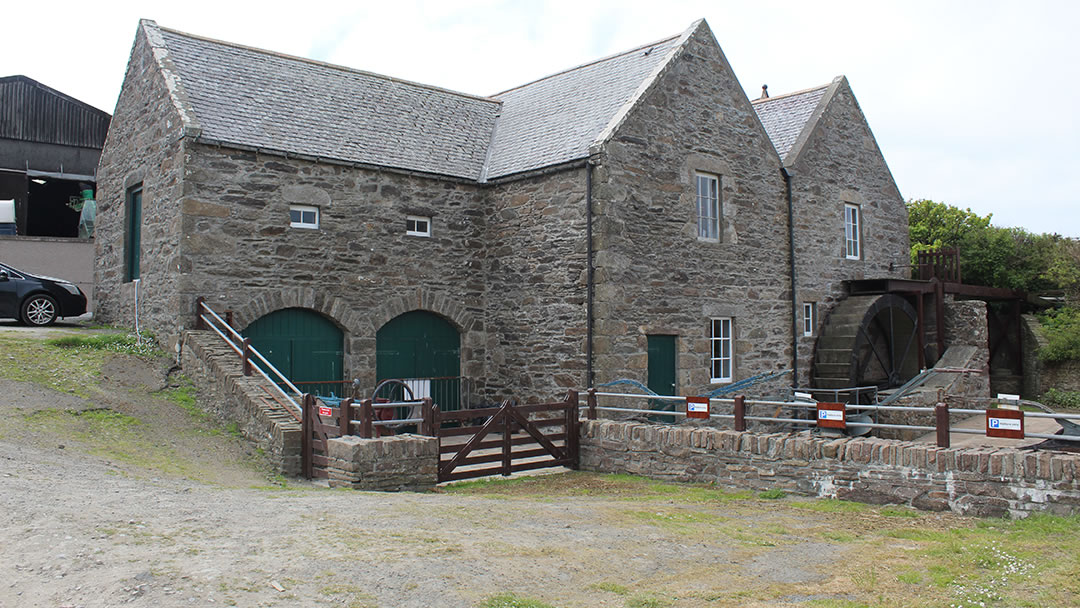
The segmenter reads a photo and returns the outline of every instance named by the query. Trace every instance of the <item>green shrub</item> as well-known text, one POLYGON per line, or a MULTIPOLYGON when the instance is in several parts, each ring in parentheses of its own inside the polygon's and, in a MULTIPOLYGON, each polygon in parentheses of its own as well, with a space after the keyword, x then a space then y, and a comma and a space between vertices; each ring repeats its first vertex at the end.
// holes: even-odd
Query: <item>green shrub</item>
POLYGON ((1042 328, 1042 332, 1047 341, 1039 350, 1040 359, 1047 362, 1061 362, 1073 360, 1080 360, 1080 309, 1067 307, 1051 310, 1039 317, 1042 328))
POLYGON ((1054 407, 1069 408, 1080 409, 1080 391, 1068 391, 1051 388, 1041 395, 1040 400, 1043 404, 1054 407))

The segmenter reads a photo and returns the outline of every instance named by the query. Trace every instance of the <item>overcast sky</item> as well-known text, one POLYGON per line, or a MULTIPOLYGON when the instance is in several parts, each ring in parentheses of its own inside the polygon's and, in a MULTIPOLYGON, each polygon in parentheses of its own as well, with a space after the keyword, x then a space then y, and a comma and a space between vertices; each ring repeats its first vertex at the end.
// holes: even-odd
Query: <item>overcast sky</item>
POLYGON ((970 2, 920 1, 787 2, 582 0, 540 2, 480 0, 319 1, 276 5, 269 2, 50 2, 43 5, 22 0, 4 4, 5 31, 0 58, 0 75, 22 74, 111 113, 115 104, 139 18, 153 19, 163 27, 334 63, 475 94, 488 95, 579 64, 683 31, 696 19, 705 17, 749 96, 756 99, 764 82, 774 95, 827 83, 836 75, 846 74, 905 199, 931 198, 993 216, 994 224, 1080 237, 1080 185, 1074 177, 1080 159, 1077 115, 1080 84, 1079 2, 1057 1, 970 2))

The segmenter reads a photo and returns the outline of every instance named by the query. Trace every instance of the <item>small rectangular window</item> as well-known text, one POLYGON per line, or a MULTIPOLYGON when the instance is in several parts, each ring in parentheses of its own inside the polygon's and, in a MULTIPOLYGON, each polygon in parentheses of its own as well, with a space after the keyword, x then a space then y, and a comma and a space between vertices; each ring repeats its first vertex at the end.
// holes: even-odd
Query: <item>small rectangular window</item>
POLYGON ((128 189, 125 194, 124 254, 124 279, 126 283, 140 278, 141 227, 142 221, 142 185, 138 184, 128 189))
POLYGON ((319 229, 319 207, 300 205, 290 205, 290 226, 296 228, 319 229))
POLYGON ((816 303, 812 302, 804 302, 803 309, 803 336, 813 336, 816 325, 816 303))
POLYGON ((844 209, 845 249, 845 257, 848 259, 861 259, 860 216, 860 209, 858 205, 850 204, 845 204, 844 209))
POLYGON ((696 193, 698 224, 698 239, 713 241, 719 241, 720 237, 719 224, 720 217, 719 178, 712 175, 696 174, 696 193))
POLYGON ((406 219, 406 235, 429 237, 431 236, 431 217, 409 215, 406 219))
POLYGON ((711 349, 710 362, 710 383, 730 383, 733 379, 733 322, 731 318, 716 318, 711 320, 710 327, 710 345, 711 349))

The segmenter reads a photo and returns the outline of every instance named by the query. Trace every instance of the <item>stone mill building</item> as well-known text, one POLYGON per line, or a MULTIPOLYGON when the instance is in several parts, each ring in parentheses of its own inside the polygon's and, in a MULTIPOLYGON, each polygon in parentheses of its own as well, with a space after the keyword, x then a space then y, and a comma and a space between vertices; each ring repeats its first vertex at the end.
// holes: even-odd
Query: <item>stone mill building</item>
POLYGON ((233 323, 295 381, 352 380, 369 389, 382 378, 464 378, 479 398, 548 399, 570 388, 630 377, 666 394, 697 394, 765 372, 797 368, 797 382, 810 383, 815 336, 821 321, 845 294, 844 280, 902 276, 909 256, 905 206, 846 78, 804 91, 750 101, 704 20, 681 33, 489 96, 472 95, 182 33, 143 20, 140 24, 99 167, 96 278, 97 315, 103 321, 133 325, 137 288, 139 324, 172 345, 195 323, 195 298, 234 313, 233 323))

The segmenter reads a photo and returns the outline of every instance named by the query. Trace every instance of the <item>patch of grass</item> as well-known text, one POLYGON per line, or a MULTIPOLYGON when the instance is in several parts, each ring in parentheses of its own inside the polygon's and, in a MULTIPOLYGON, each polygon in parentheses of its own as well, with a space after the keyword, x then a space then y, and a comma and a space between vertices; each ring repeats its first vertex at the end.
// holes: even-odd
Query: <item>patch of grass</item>
POLYGON ((539 600, 520 597, 512 593, 504 593, 487 598, 484 602, 480 604, 480 608, 555 608, 552 605, 539 600))
POLYGON ((769 500, 775 500, 784 498, 786 496, 786 492, 779 489, 774 488, 759 493, 758 496, 759 498, 769 500))
POLYGON ((820 533, 820 536, 825 539, 835 542, 844 543, 849 543, 855 541, 858 537, 852 534, 844 532, 832 530, 828 530, 820 533))
POLYGON ((39 340, 4 336, 0 337, 0 376, 7 379, 32 383, 61 392, 85 398, 96 397, 94 390, 100 381, 100 369, 108 353, 98 350, 80 350, 50 346, 39 340))
POLYGON ((821 499, 809 501, 794 501, 786 503, 787 505, 795 508, 828 513, 858 513, 867 511, 871 509, 869 505, 849 501, 833 499, 821 499))
POLYGON ((923 578, 921 574, 914 570, 906 570, 897 574, 897 580, 903 583, 910 584, 921 584, 923 578))
POLYGON ((629 592, 629 588, 623 585, 611 582, 601 582, 590 585, 589 588, 591 589, 613 593, 619 595, 627 595, 629 592))
POLYGON ((630 511, 629 515, 636 520, 663 528, 670 531, 685 534, 698 530, 704 525, 728 521, 726 517, 710 513, 684 510, 674 510, 667 509, 660 511, 630 511))
POLYGON ((830 599, 816 599, 806 602, 806 606, 814 608, 872 608, 871 604, 843 599, 830 599))
POLYGON ((887 517, 918 518, 922 517, 921 513, 915 509, 903 507, 883 507, 878 511, 880 515, 887 517))
POLYGON ((69 335, 47 340, 46 344, 59 348, 82 350, 99 350, 147 356, 163 356, 152 335, 146 332, 139 334, 119 334, 69 335))
POLYGON ((448 485, 438 490, 444 493, 510 497, 600 496, 624 500, 647 501, 661 499, 682 503, 711 503, 750 499, 755 495, 745 491, 735 492, 707 484, 683 484, 658 481, 639 476, 622 474, 603 474, 574 471, 566 473, 509 479, 491 479, 467 481, 448 485))
POLYGON ((671 600, 654 595, 648 594, 640 594, 628 598, 624 604, 626 608, 666 608, 672 605, 671 600))

